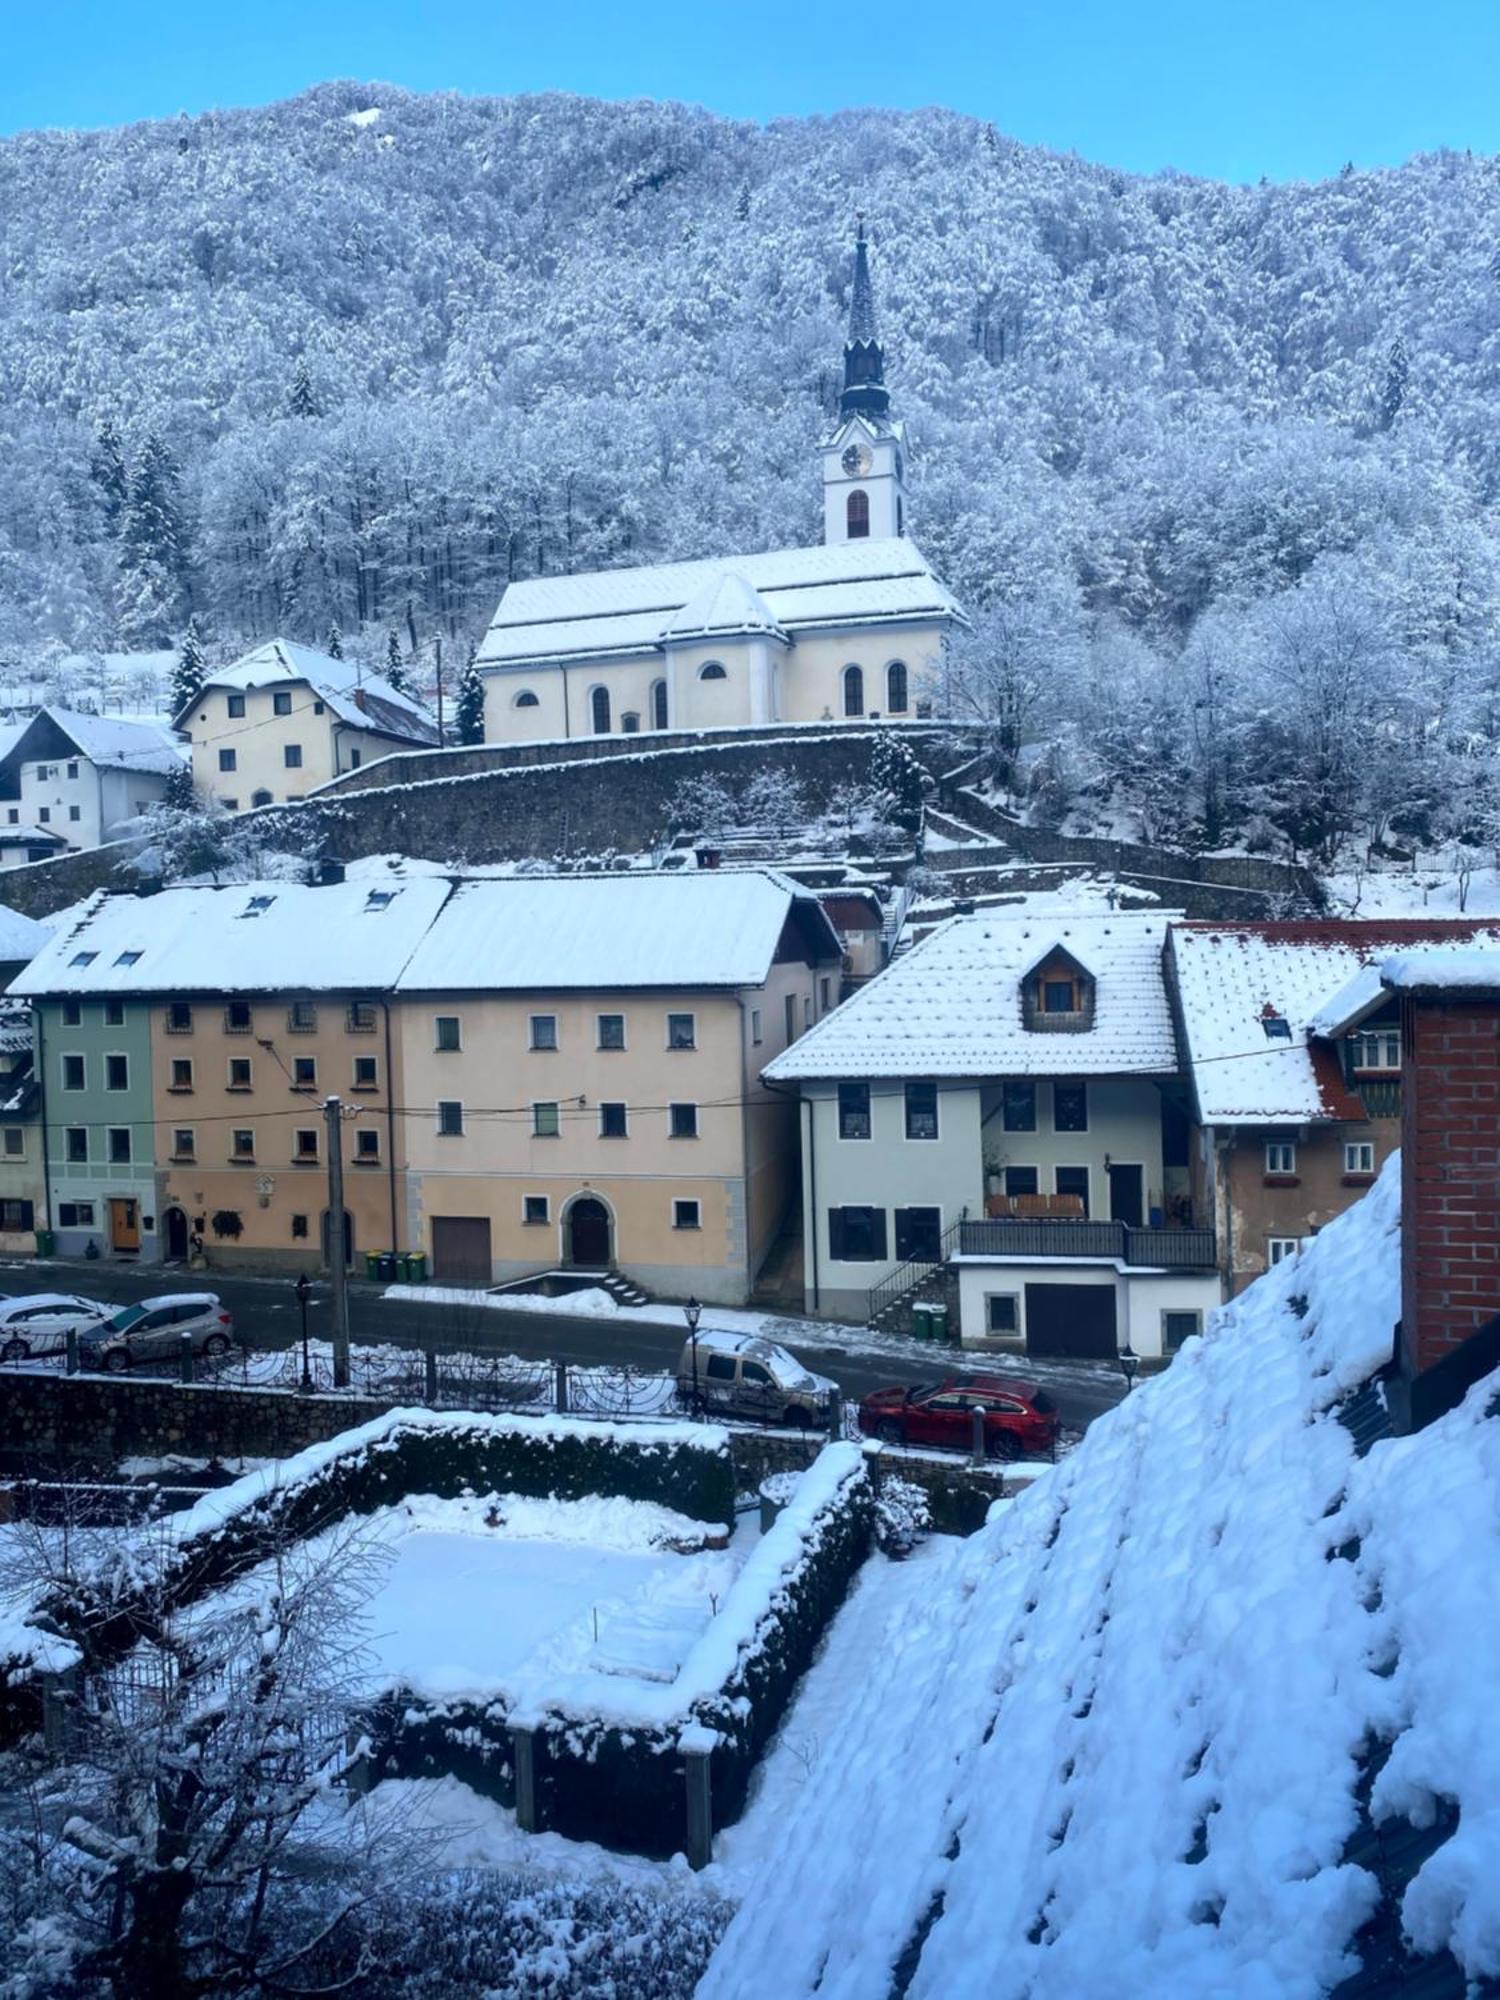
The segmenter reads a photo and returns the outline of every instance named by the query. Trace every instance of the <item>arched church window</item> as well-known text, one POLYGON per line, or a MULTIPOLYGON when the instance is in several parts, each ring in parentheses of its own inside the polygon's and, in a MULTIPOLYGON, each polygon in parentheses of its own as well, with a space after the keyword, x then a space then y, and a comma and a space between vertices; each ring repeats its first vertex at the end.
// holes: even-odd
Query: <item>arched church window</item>
POLYGON ((652 725, 654 729, 664 731, 669 727, 667 685, 666 680, 662 679, 652 683, 650 698, 652 725))
POLYGON ((846 717, 855 717, 864 715, 864 684, 862 668, 856 664, 850 664, 843 672, 843 712, 846 717))
POLYGON ((640 728, 640 717, 638 712, 628 711, 622 713, 621 720, 621 733, 637 733, 640 728))
POLYGON ((611 733, 611 703, 608 689, 602 686, 597 686, 591 692, 590 701, 591 717, 593 733, 601 735, 611 733))
POLYGON ((849 493, 846 505, 847 534, 849 539, 867 538, 870 533, 870 514, 869 495, 864 489, 856 488, 849 493))
POLYGON ((536 707, 540 705, 538 696, 533 690, 523 689, 515 695, 513 706, 518 709, 536 707))
POLYGON ((723 664, 715 661, 710 661, 703 664, 699 671, 699 679, 703 681, 721 681, 727 679, 727 672, 723 664))
POLYGON ((908 709, 908 675, 905 663, 898 660, 890 663, 887 668, 887 697, 886 706, 888 714, 905 714, 908 709))

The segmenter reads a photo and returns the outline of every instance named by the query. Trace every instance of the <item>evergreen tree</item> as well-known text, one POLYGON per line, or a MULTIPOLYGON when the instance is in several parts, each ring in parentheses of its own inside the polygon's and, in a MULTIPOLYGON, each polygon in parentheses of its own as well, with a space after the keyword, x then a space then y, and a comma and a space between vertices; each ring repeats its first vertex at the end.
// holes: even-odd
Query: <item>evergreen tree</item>
POLYGON ((330 622, 326 644, 327 655, 336 660, 344 660, 344 655, 342 634, 339 622, 336 617, 330 622))
POLYGON ((471 646, 467 661, 458 683, 455 722, 458 739, 461 744, 481 744, 484 740, 484 681, 477 664, 477 650, 471 646))
POLYGON ((97 427, 95 448, 90 467, 91 476, 101 493, 106 520, 110 533, 116 533, 128 497, 129 477, 123 445, 112 418, 105 417, 97 427))
POLYGON ((1380 428, 1387 431, 1392 427, 1405 401, 1409 377, 1409 365, 1404 338, 1398 333, 1388 352, 1385 377, 1380 400, 1380 428))
POLYGON ((409 695, 411 691, 410 683, 402 653, 398 633, 393 629, 389 632, 384 677, 389 685, 399 693, 409 695))
POLYGON ((908 747, 895 736, 882 732, 876 739, 872 752, 870 772, 872 786, 889 797, 892 820, 909 833, 915 833, 922 822, 924 795, 923 773, 908 747))
POLYGON ((296 418, 313 418, 319 414, 311 380, 304 357, 299 357, 295 367, 289 397, 289 412, 296 418))
POLYGON ((129 643, 154 649, 168 644, 170 632, 180 621, 185 595, 186 560, 185 537, 178 499, 175 465, 163 440, 153 432, 147 439, 131 481, 121 524, 119 553, 120 629, 129 643))
POLYGON ((171 711, 174 716, 199 697, 206 677, 207 662, 200 623, 196 615, 189 619, 172 674, 170 691, 171 711))
POLYGON ((169 775, 162 797, 162 806, 175 812, 192 812, 197 806, 190 765, 184 761, 169 775))

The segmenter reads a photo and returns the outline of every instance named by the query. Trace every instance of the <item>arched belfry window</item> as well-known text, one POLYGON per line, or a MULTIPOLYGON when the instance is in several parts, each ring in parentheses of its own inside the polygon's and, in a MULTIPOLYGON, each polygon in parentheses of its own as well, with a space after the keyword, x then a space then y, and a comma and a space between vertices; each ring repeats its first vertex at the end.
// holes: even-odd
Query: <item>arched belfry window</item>
POLYGON ((886 709, 889 714, 905 714, 908 710, 908 675, 905 663, 898 660, 890 663, 887 668, 887 692, 886 709))
POLYGON ((723 664, 716 661, 709 661, 700 666, 698 678, 703 681, 722 681, 727 679, 727 671, 723 664))
POLYGON ((870 533, 870 516, 869 495, 864 489, 856 488, 848 496, 846 507, 847 535, 849 539, 867 538, 870 533))
POLYGON ((667 684, 663 678, 652 683, 650 698, 652 728, 664 731, 669 727, 667 684))
POLYGON ((863 671, 857 664, 850 664, 843 672, 843 712, 846 717, 862 716, 865 712, 863 671))
POLYGON ((595 734, 601 735, 611 733, 611 708, 609 690, 603 686, 596 686, 590 695, 592 729, 595 734))

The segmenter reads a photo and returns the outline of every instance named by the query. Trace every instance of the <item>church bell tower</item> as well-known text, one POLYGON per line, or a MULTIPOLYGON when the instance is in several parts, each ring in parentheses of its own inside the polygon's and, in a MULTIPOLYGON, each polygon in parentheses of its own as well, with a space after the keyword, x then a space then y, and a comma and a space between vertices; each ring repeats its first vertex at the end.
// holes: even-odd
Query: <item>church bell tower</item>
POLYGON ((883 378, 883 352, 878 338, 867 241, 861 216, 858 224, 848 330, 844 352, 844 381, 838 419, 822 442, 826 544, 897 537, 905 534, 904 435, 902 424, 889 418, 890 397, 883 378))

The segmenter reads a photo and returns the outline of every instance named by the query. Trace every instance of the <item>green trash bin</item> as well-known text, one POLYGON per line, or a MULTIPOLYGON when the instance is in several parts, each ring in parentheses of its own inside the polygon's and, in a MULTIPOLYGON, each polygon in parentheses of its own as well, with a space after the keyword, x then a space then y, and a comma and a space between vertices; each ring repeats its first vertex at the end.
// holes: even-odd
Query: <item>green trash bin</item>
POLYGON ((55 1253, 55 1236, 52 1230, 44 1228, 35 1229, 36 1255, 40 1258, 51 1258, 55 1253))
POLYGON ((380 1266, 381 1260, 379 1254, 372 1252, 367 1252, 365 1257, 366 1269, 366 1277, 369 1282, 378 1282, 381 1275, 380 1266))
POLYGON ((946 1345, 950 1341, 948 1307, 944 1304, 933 1304, 929 1309, 930 1338, 934 1343, 946 1345))
POLYGON ((425 1252, 415 1251, 407 1254, 404 1261, 407 1267, 407 1275, 410 1282, 419 1284, 425 1282, 427 1274, 425 1252))
POLYGON ((932 1322, 932 1306, 926 1302, 918 1302, 912 1306, 912 1328, 914 1340, 924 1343, 930 1342, 933 1337, 932 1322))

